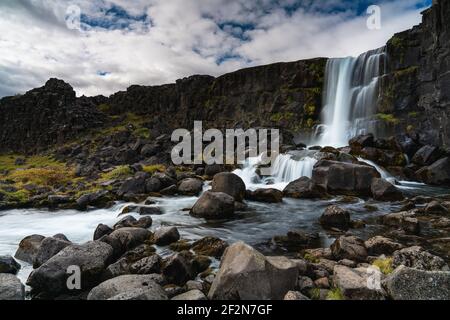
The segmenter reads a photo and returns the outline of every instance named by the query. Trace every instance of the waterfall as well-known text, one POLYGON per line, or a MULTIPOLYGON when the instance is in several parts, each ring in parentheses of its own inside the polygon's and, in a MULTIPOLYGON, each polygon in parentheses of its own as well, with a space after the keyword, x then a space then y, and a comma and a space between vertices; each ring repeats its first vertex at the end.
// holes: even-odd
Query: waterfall
POLYGON ((381 70, 385 65, 384 61, 385 57, 384 48, 367 52, 356 58, 352 57, 333 59, 329 59, 326 66, 325 84, 324 91, 324 106, 322 112, 322 124, 318 129, 315 141, 317 145, 339 147, 348 145, 348 140, 357 135, 371 132, 376 134, 376 121, 373 117, 376 111, 376 105, 378 98, 378 87, 379 79, 382 74, 381 70))

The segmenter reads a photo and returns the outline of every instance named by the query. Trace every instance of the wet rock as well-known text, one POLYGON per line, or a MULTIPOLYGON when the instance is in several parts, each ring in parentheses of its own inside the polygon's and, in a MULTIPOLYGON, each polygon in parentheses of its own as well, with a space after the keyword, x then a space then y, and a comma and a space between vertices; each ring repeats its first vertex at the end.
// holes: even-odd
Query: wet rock
POLYGON ((448 208, 442 205, 440 202, 436 201, 431 201, 433 202, 428 203, 425 208, 425 212, 428 214, 436 214, 438 215, 443 214, 448 214, 449 212, 448 208))
POLYGON ((353 164, 326 160, 322 160, 315 165, 313 170, 312 181, 316 184, 325 189, 328 193, 335 194, 367 196, 371 195, 371 188, 372 180, 381 176, 373 167, 359 164, 353 164))
POLYGON ((207 299, 203 292, 199 291, 201 290, 194 289, 178 295, 173 297, 171 300, 184 300, 189 301, 187 300, 196 301, 207 300, 207 299))
POLYGON ((327 207, 324 212, 321 216, 319 220, 320 224, 325 227, 330 228, 337 228, 343 230, 347 230, 350 226, 350 213, 346 210, 339 207, 340 206, 332 205, 327 207))
POLYGON ((431 164, 437 160, 439 159, 440 153, 439 148, 434 146, 428 145, 421 147, 417 152, 416 152, 411 161, 416 164, 422 166, 426 166, 431 164))
POLYGON ((150 265, 146 266, 142 264, 149 261, 143 259, 154 256, 158 257, 154 253, 154 248, 150 246, 146 245, 140 245, 134 249, 129 251, 124 254, 115 262, 109 265, 103 274, 102 279, 105 280, 117 277, 123 275, 127 274, 140 273, 138 268, 147 268, 151 269, 154 267, 150 265))
MULTIPOLYGON (((201 196, 194 205, 190 213, 194 216, 207 219, 224 219, 228 218, 233 217, 234 213, 234 198, 226 193, 221 192, 217 192, 205 191, 201 196)), ((245 193, 245 187, 244 190, 245 193)))
POLYGON ((158 245, 163 246, 168 245, 179 240, 180 239, 180 235, 177 228, 175 227, 158 227, 160 228, 156 229, 153 235, 153 241, 158 245))
POLYGON ((13 274, 13 275, 17 274, 20 269, 21 269, 21 265, 11 256, 10 255, 6 255, 4 256, 0 256, 0 274, 4 273, 13 274))
POLYGON ((49 195, 47 199, 50 206, 58 206, 58 205, 70 203, 72 201, 72 197, 64 195, 49 195))
POLYGON ((166 294, 160 285, 154 281, 153 275, 123 275, 103 282, 89 292, 88 300, 166 300, 168 299, 166 294))
POLYGON ((306 177, 302 177, 298 179, 289 183, 283 191, 283 195, 286 197, 304 199, 308 199, 321 198, 325 196, 326 194, 325 190, 316 185, 310 178, 306 177))
POLYGON ((367 250, 365 246, 364 241, 354 236, 342 236, 335 240, 335 242, 330 246, 333 256, 338 260, 342 259, 346 259, 363 262, 367 259, 367 250))
POLYGON ((11 300, 25 300, 25 290, 24 286, 18 278, 14 275, 10 273, 0 273, 0 301, 11 300))
POLYGON ((163 188, 163 186, 160 180, 154 177, 151 177, 145 181, 145 189, 147 193, 158 192, 163 188))
POLYGON ((65 248, 31 273, 27 281, 27 285, 31 286, 34 292, 44 293, 49 296, 53 297, 65 292, 68 290, 66 282, 69 275, 67 271, 70 266, 78 266, 81 271, 81 288, 85 290, 97 284, 100 280, 101 274, 111 260, 113 253, 113 248, 109 245, 105 243, 97 241, 93 241, 82 245, 71 245, 65 248))
POLYGON ((224 169, 221 165, 217 164, 214 164, 210 165, 206 165, 204 169, 204 174, 209 177, 212 177, 219 173, 223 172, 224 170, 224 169))
POLYGON ((76 200, 77 207, 81 209, 85 209, 89 206, 99 207, 103 207, 107 205, 112 199, 111 194, 110 196, 109 191, 105 190, 101 190, 96 192, 85 194, 76 200))
POLYGON ((192 280, 195 276, 190 263, 187 257, 182 253, 177 253, 165 259, 164 258, 162 273, 170 284, 183 285, 189 280, 192 280))
POLYGON ((283 299, 284 300, 311 300, 300 292, 296 291, 288 291, 285 295, 283 299))
POLYGON ((222 172, 215 175, 213 179, 211 185, 212 187, 211 192, 222 192, 232 196, 235 200, 240 202, 244 200, 246 189, 245 185, 241 178, 235 174, 226 172, 222 172))
POLYGON ((139 220, 136 219, 132 216, 126 216, 117 222, 113 227, 113 229, 117 230, 118 229, 130 227, 147 229, 148 228, 152 225, 152 219, 150 216, 146 216, 141 218, 139 218, 139 220))
POLYGON ((155 207, 146 206, 134 205, 128 205, 122 209, 121 216, 122 214, 131 213, 137 213, 141 215, 159 215, 163 214, 163 212, 161 208, 155 207))
POLYGON ((158 254, 155 254, 150 256, 139 260, 131 265, 130 269, 132 273, 139 274, 147 274, 160 273, 162 261, 158 254))
POLYGON ((423 270, 432 271, 448 271, 449 267, 442 258, 431 254, 418 246, 415 246, 403 249, 394 252, 392 264, 394 268, 403 265, 407 267, 423 270))
POLYGON ((372 256, 377 256, 383 254, 387 255, 391 255, 394 251, 399 250, 403 248, 403 245, 400 244, 388 238, 381 236, 375 236, 365 241, 365 245, 367 249, 368 254, 372 256))
POLYGON ((368 147, 374 147, 374 138, 373 134, 369 134, 365 135, 360 135, 350 139, 349 144, 351 148, 353 153, 359 153, 363 148, 368 147))
POLYGON ((173 185, 176 185, 177 182, 175 178, 170 175, 169 174, 168 172, 164 173, 160 172, 155 172, 151 178, 157 179, 159 180, 161 185, 161 189, 167 188, 173 185))
POLYGON ((32 264, 34 260, 40 245, 42 241, 45 237, 41 235, 37 235, 35 234, 26 237, 19 242, 19 247, 15 254, 15 258, 26 262, 32 264))
POLYGON ((72 244, 70 241, 62 240, 57 238, 51 237, 47 237, 42 241, 36 254, 35 258, 33 262, 33 268, 37 268, 39 267, 63 249, 68 246, 72 244))
POLYGON ((431 165, 423 168, 417 171, 416 174, 419 179, 427 184, 434 185, 441 185, 450 186, 450 158, 446 157, 437 161, 431 165))
POLYGON ((415 216, 414 212, 408 211, 404 212, 391 213, 382 217, 381 220, 383 224, 392 227, 399 228, 409 234, 420 234, 420 225, 418 220, 415 216))
POLYGON ((99 224, 94 232, 93 239, 93 240, 97 240, 104 236, 104 235, 108 235, 112 233, 114 231, 110 227, 104 224, 99 224))
POLYGON ((397 300, 448 300, 450 296, 450 271, 427 271, 400 266, 382 282, 390 298, 397 300))
POLYGON ((133 177, 126 180, 125 180, 121 186, 118 191, 118 195, 120 196, 129 195, 133 194, 131 195, 145 194, 146 190, 146 185, 145 178, 143 177, 133 177))
POLYGON ((203 286, 202 282, 198 281, 189 280, 186 284, 185 286, 188 291, 191 290, 197 289, 198 290, 203 291, 203 286))
POLYGON ((142 228, 129 227, 125 227, 116 230, 109 235, 110 238, 117 240, 124 252, 134 248, 139 245, 150 239, 151 232, 146 229, 142 228))
POLYGON ((203 188, 203 181, 199 179, 195 178, 187 178, 183 180, 179 184, 178 188, 178 192, 183 195, 192 196, 196 196, 200 194, 203 188))
POLYGON ((289 230, 286 236, 274 236, 271 242, 286 249, 289 251, 296 251, 303 248, 310 247, 314 242, 318 240, 318 234, 313 234, 307 233, 301 230, 289 230))
POLYGON ((211 259, 206 256, 201 255, 197 255, 192 258, 191 263, 192 269, 196 274, 201 273, 207 270, 209 267, 211 263, 211 259))
POLYGON ((242 242, 238 242, 227 248, 222 259, 220 268, 208 294, 208 298, 222 300, 239 299, 243 300, 250 299, 260 300, 271 299, 282 299, 288 290, 293 290, 298 276, 298 270, 295 264, 285 257, 266 257, 251 247, 242 242))
POLYGON ((264 188, 262 189, 258 189, 254 191, 248 190, 246 192, 245 198, 248 200, 260 202, 273 203, 278 203, 282 202, 283 197, 283 193, 280 191, 276 189, 268 188, 264 188))
POLYGON ((160 194, 168 196, 172 196, 177 194, 178 193, 178 189, 177 189, 176 185, 172 185, 170 186, 165 188, 159 191, 160 194))
POLYGON ((228 246, 228 243, 218 238, 214 237, 205 237, 194 242, 192 246, 192 250, 197 254, 219 258, 223 255, 223 253, 228 246))
POLYGON ((385 300, 385 294, 382 289, 370 288, 368 285, 368 278, 371 274, 367 272, 367 270, 363 268, 359 268, 353 269, 341 265, 337 265, 334 269, 333 282, 336 287, 339 288, 342 294, 346 299, 353 300, 385 300))
POLYGON ((402 192, 392 184, 385 180, 380 178, 376 178, 372 180, 371 189, 372 194, 374 199, 380 201, 400 201, 404 199, 402 192))

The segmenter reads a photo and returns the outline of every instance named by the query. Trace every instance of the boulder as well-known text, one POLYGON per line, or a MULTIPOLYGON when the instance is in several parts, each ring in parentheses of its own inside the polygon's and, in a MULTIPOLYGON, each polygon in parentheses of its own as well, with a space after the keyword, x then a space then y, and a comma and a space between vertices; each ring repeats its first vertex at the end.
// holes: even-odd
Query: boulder
POLYGON ((366 147, 374 147, 374 138, 373 134, 369 134, 365 135, 360 135, 353 138, 349 140, 349 144, 351 148, 352 152, 357 153, 366 147))
POLYGON ((212 164, 210 165, 206 165, 204 169, 204 174, 209 177, 212 177, 219 173, 223 172, 224 170, 223 166, 219 164, 212 164))
POLYGON ((450 296, 450 271, 426 271, 407 267, 402 265, 394 270, 383 282, 383 285, 390 298, 394 300, 449 300, 450 296))
POLYGON ((153 174, 154 175, 150 178, 158 179, 160 183, 160 190, 166 188, 167 188, 173 185, 176 185, 177 181, 171 176, 167 173, 157 172, 153 174))
POLYGON ((160 208, 151 206, 133 205, 128 205, 122 209, 121 216, 122 214, 131 213, 138 213, 141 215, 159 215, 163 214, 163 212, 160 208))
POLYGON ((134 248, 139 245, 150 239, 152 233, 148 230, 143 228, 128 227, 124 227, 116 230, 109 235, 110 238, 117 240, 124 252, 134 248))
POLYGON ((315 184, 310 178, 306 177, 302 177, 298 179, 291 182, 287 185, 283 191, 283 195, 290 198, 307 199, 321 198, 326 196, 326 191, 322 188, 315 184))
POLYGON ((177 228, 175 227, 165 227, 163 226, 156 229, 153 235, 153 241, 158 245, 163 246, 168 245, 179 240, 180 239, 180 235, 177 228))
POLYGON ((244 200, 246 189, 245 183, 243 181, 240 177, 233 173, 226 172, 222 172, 215 175, 212 181, 212 187, 211 192, 222 192, 227 194, 233 197, 236 201, 241 202, 244 200))
POLYGON ((404 199, 402 192, 392 184, 384 179, 380 178, 376 178, 372 180, 371 189, 372 195, 375 200, 382 201, 400 201, 404 199))
POLYGON ((428 214, 445 215, 449 213, 449 209, 437 201, 431 201, 431 202, 427 204, 425 208, 425 212, 428 214))
POLYGON ((85 194, 76 200, 77 207, 81 209, 85 209, 89 206, 102 207, 112 200, 112 198, 107 190, 101 190, 96 192, 85 194))
POLYGON ((326 208, 324 212, 320 217, 319 221, 321 225, 327 228, 337 228, 343 230, 347 230, 350 226, 350 212, 340 207, 335 205, 331 205, 326 208))
POLYGON ((354 236, 342 236, 335 240, 335 242, 330 246, 333 255, 335 259, 339 260, 343 259, 347 259, 362 262, 366 261, 367 255, 367 250, 365 246, 364 241, 354 236))
POLYGON ((416 152, 413 157, 411 161, 416 164, 422 166, 427 166, 438 160, 440 153, 439 148, 434 146, 429 145, 425 145, 416 152))
POLYGON ((322 160, 315 165, 313 170, 312 181, 332 194, 354 195, 361 196, 370 196, 372 180, 381 176, 373 167, 366 165, 347 163, 326 160, 322 160))
POLYGON ((90 291, 87 299, 90 300, 168 300, 167 296, 161 286, 154 281, 154 275, 122 275, 101 283, 90 291))
POLYGON ((167 280, 169 284, 184 285, 188 280, 192 280, 195 276, 195 275, 189 260, 183 253, 177 253, 163 260, 163 264, 162 273, 167 280))
POLYGON ((161 269, 162 261, 159 255, 155 254, 153 254, 153 255, 143 258, 137 261, 130 266, 130 269, 132 273, 139 274, 149 274, 160 273, 161 269))
POLYGON ((416 176, 423 182, 427 184, 434 185, 438 185, 450 186, 450 157, 446 157, 435 162, 431 165, 427 167, 421 169, 416 172, 416 176))
POLYGON ((97 240, 104 236, 104 235, 108 235, 112 233, 114 231, 110 227, 104 224, 99 224, 94 231, 93 240, 97 240))
POLYGON ((26 237, 19 242, 19 247, 15 254, 15 258, 22 261, 32 264, 38 251, 40 245, 42 241, 45 237, 41 235, 38 235, 34 234, 26 237))
POLYGON ((10 273, 0 273, 0 301, 9 300, 25 300, 25 287, 18 278, 14 275, 10 273))
POLYGON ((145 181, 145 189, 147 193, 159 192, 163 187, 161 181, 155 177, 151 177, 145 181))
POLYGON ((283 299, 284 300, 310 300, 309 298, 304 295, 300 292, 296 291, 288 291, 285 295, 283 299))
POLYGON ((354 269, 341 265, 336 265, 334 268, 333 283, 341 292, 346 299, 353 300, 385 300, 385 294, 381 287, 381 283, 379 288, 373 287, 369 285, 369 278, 372 274, 368 272, 366 268, 358 268, 354 269))
POLYGON ((246 192, 245 198, 248 200, 260 202, 273 203, 278 203, 282 202, 283 194, 282 192, 276 189, 270 188, 264 188, 262 189, 258 189, 254 191, 248 190, 246 192))
POLYGON ((187 178, 183 180, 182 180, 178 186, 178 192, 183 195, 190 196, 198 196, 201 192, 203 189, 203 181, 199 179, 195 178, 187 178))
POLYGON ((42 242, 36 254, 35 258, 33 262, 33 268, 37 268, 47 261, 63 249, 68 246, 72 244, 70 241, 63 240, 53 237, 46 237, 42 242))
POLYGON ((92 241, 81 245, 71 245, 63 249, 49 260, 31 273, 27 281, 27 285, 31 286, 34 292, 44 293, 48 296, 53 297, 60 295, 68 290, 66 283, 68 277, 71 276, 66 272, 70 266, 76 266, 80 267, 81 273, 81 287, 83 291, 94 286, 100 281, 100 277, 103 271, 110 262, 113 255, 113 248, 108 244, 98 241, 92 241))
POLYGON ((191 300, 192 301, 196 301, 207 300, 207 299, 203 292, 197 289, 194 289, 178 295, 174 296, 171 300, 183 300, 187 301, 191 300))
POLYGON ((214 280, 208 295, 208 299, 221 300, 230 300, 234 299, 247 300, 261 300, 276 299, 281 300, 288 291, 294 289, 299 272, 295 263, 285 257, 266 257, 251 247, 242 242, 237 242, 226 249, 221 262, 220 268, 214 280))
POLYGON ((449 267, 445 261, 441 258, 430 253, 424 250, 418 246, 414 246, 399 250, 394 252, 392 264, 394 268, 403 265, 407 267, 423 270, 430 271, 448 271, 449 267))
POLYGON ((11 256, 10 255, 6 255, 4 256, 0 256, 0 273, 2 273, 17 274, 20 269, 21 269, 21 265, 11 256))
POLYGON ((403 249, 403 245, 400 244, 388 238, 381 236, 375 236, 365 241, 365 245, 367 249, 368 254, 372 256, 378 256, 383 254, 388 255, 390 255, 397 250, 403 249))
POLYGON ((151 217, 147 216, 143 217, 138 220, 132 216, 126 216, 117 222, 113 227, 113 229, 117 230, 118 229, 130 227, 143 228, 149 228, 152 224, 153 222, 151 217))
POLYGON ((383 216, 381 220, 383 224, 392 227, 399 228, 409 234, 420 234, 420 225, 418 220, 415 216, 414 212, 410 211, 403 211, 401 212, 397 212, 388 214, 383 216))
POLYGON ((228 243, 218 238, 214 237, 205 237, 198 240, 193 243, 192 249, 196 254, 220 258, 223 254, 226 248, 228 247, 228 243))
POLYGON ((217 192, 205 191, 200 197, 194 205, 190 212, 192 216, 208 219, 222 219, 229 218, 233 217, 234 213, 234 198, 226 193, 221 192, 217 192))
POLYGON ((144 177, 133 177, 126 180, 125 180, 119 189, 117 194, 120 196, 129 195, 134 195, 145 194, 146 192, 146 182, 144 177))

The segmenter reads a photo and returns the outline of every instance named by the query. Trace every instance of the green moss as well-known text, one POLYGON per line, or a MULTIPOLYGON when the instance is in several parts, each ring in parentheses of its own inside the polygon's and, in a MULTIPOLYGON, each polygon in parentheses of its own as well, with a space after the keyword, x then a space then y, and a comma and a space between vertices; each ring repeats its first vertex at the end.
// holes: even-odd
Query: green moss
POLYGON ((20 203, 24 203, 28 201, 29 199, 29 193, 25 190, 20 190, 13 192, 6 192, 3 190, 1 190, 1 193, 3 193, 5 197, 6 201, 11 202, 20 203))
POLYGON ((320 300, 320 295, 321 297, 320 293, 321 293, 319 288, 313 288, 309 290, 309 295, 312 300, 320 300))
POLYGON ((306 115, 312 116, 314 115, 316 110, 316 106, 312 104, 305 104, 304 106, 304 110, 306 115))
POLYGON ((113 169, 112 171, 105 173, 101 174, 101 180, 105 181, 109 180, 118 179, 123 179, 128 177, 132 175, 133 173, 132 169, 127 165, 121 165, 123 166, 118 166, 113 169))
POLYGON ((148 139, 150 138, 151 134, 149 129, 144 127, 140 128, 139 128, 134 131, 134 135, 141 138, 148 139))
POLYGON ((395 118, 394 115, 390 114, 386 114, 381 113, 377 114, 377 118, 388 123, 393 124, 398 124, 400 122, 399 119, 395 118))
POLYGON ((403 77, 412 74, 418 70, 418 66, 411 66, 411 67, 399 70, 394 73, 395 77, 403 77))
POLYGON ((288 121, 290 120, 294 117, 294 113, 290 112, 285 112, 283 113, 277 113, 273 114, 270 118, 271 121, 274 122, 278 123, 282 121, 288 121))
POLYGON ((19 155, 12 154, 8 155, 0 155, 0 172, 5 170, 9 171, 17 169, 35 168, 52 167, 64 167, 65 164, 56 160, 50 156, 42 155, 37 155, 29 157, 19 155), (25 159, 25 163, 22 165, 16 165, 15 162, 17 158, 21 158, 25 159))
POLYGON ((418 117, 419 113, 415 111, 411 112, 409 112, 408 115, 410 117, 414 117, 412 118, 418 117))
POLYGON ((97 107, 98 109, 98 110, 104 113, 108 113, 109 112, 111 108, 110 105, 106 104, 101 104, 97 107))
POLYGON ((320 260, 315 256, 309 253, 307 253, 302 257, 306 260, 312 263, 318 263, 320 260))
POLYGON ((388 41, 390 42, 388 43, 397 48, 403 48, 405 46, 404 41, 403 39, 398 36, 394 36, 388 41))
POLYGON ((328 293, 326 299, 329 300, 345 300, 345 298, 340 289, 338 288, 332 288, 328 293))
POLYGON ((393 259, 391 258, 379 258, 381 259, 377 259, 371 264, 374 266, 379 268, 382 273, 386 275, 392 273, 393 271, 393 265, 392 267, 393 259))
POLYGON ((143 166, 143 171, 148 173, 151 174, 152 174, 158 171, 158 172, 162 172, 166 169, 164 165, 158 164, 154 165, 143 166))

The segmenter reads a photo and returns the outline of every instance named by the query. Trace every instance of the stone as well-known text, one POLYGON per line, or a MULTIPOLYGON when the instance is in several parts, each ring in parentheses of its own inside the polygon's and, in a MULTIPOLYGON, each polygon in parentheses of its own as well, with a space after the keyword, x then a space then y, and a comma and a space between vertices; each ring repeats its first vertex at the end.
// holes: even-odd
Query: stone
POLYGON ((21 268, 21 266, 13 257, 9 255, 4 255, 6 256, 0 256, 0 273, 17 274, 21 268))
POLYGON ((219 164, 213 164, 211 165, 206 165, 204 169, 204 174, 209 177, 212 177, 219 173, 223 172, 224 170, 224 168, 219 164))
POLYGON ((152 233, 146 229, 142 228, 129 227, 125 227, 116 230, 109 235, 112 239, 117 239, 120 244, 121 248, 125 251, 132 249, 150 239, 152 233))
POLYGON ((283 299, 284 300, 310 300, 309 298, 304 295, 300 292, 291 290, 286 293, 283 299))
POLYGON ((19 260, 32 264, 38 251, 40 245, 42 241, 45 237, 41 235, 34 234, 26 237, 20 241, 19 246, 19 247, 16 252, 14 257, 19 260))
POLYGON ((235 299, 246 300, 251 299, 255 300, 282 299, 287 292, 294 289, 298 274, 298 269, 295 263, 285 257, 266 257, 251 247, 242 242, 237 242, 226 249, 221 261, 221 265, 208 294, 208 298, 214 300, 228 300, 235 299))
POLYGON ((385 295, 384 291, 380 287, 379 289, 370 287, 368 284, 368 279, 371 274, 365 270, 360 268, 352 269, 348 267, 340 265, 334 266, 333 284, 338 288, 339 288, 342 294, 346 299, 353 300, 385 300, 385 295))
POLYGON ((427 184, 441 186, 439 185, 450 186, 450 157, 446 157, 437 161, 428 167, 424 167, 416 172, 417 177, 423 182, 427 184))
POLYGON ((326 196, 326 191, 315 184, 310 178, 306 177, 302 177, 298 179, 291 182, 287 185, 283 191, 283 195, 290 198, 307 199, 321 198, 326 196))
POLYGON ((172 196, 176 195, 178 192, 178 190, 175 184, 173 185, 172 185, 159 191, 159 192, 161 195, 172 196))
POLYGON ((104 236, 104 235, 108 235, 112 233, 114 231, 110 227, 104 224, 99 224, 96 228, 95 232, 94 230, 93 240, 97 240, 104 236))
POLYGON ((154 281, 153 275, 123 275, 106 281, 93 288, 89 293, 87 300, 166 300, 168 299, 166 294, 160 285, 154 281))
POLYGON ((394 252, 392 264, 394 268, 404 264, 407 267, 423 270, 430 271, 448 271, 449 267, 445 261, 441 258, 437 256, 431 254, 418 246, 414 246, 399 250, 394 252))
POLYGON ((194 242, 192 246, 192 250, 197 254, 219 258, 223 255, 223 253, 228 246, 228 243, 218 238, 214 237, 205 237, 194 242))
POLYGON ((160 273, 162 261, 158 254, 154 254, 152 255, 139 260, 131 265, 130 269, 132 273, 139 274, 149 274, 160 273))
POLYGON ((403 245, 393 241, 394 240, 381 236, 375 236, 365 241, 365 245, 367 249, 368 254, 372 256, 376 256, 384 254, 386 255, 390 255, 396 251, 402 249, 403 245))
POLYGON ((365 246, 364 241, 354 236, 342 236, 335 240, 335 242, 330 246, 331 250, 334 257, 339 260, 346 259, 363 262, 366 260, 368 254, 365 246))
POLYGON ((195 276, 190 262, 187 258, 183 253, 177 253, 163 260, 163 264, 162 273, 169 283, 182 286, 189 280, 192 280, 195 276))
POLYGON ((158 192, 162 189, 163 189, 163 186, 161 182, 158 178, 154 177, 151 177, 145 181, 145 189, 147 193, 158 192))
POLYGON ((326 208, 324 212, 321 216, 319 220, 320 224, 325 227, 330 228, 337 228, 343 230, 347 230, 350 226, 350 212, 340 207, 335 205, 331 205, 326 208))
POLYGON ((420 226, 419 222, 417 218, 415 218, 415 213, 411 211, 404 211, 400 212, 392 213, 382 216, 381 220, 383 224, 392 227, 399 228, 407 233, 416 235, 420 233, 420 226))
POLYGON ((214 220, 215 219, 223 219, 230 218, 234 216, 234 198, 226 193, 221 192, 217 192, 205 191, 200 197, 194 205, 190 212, 190 214, 196 217, 214 220))
POLYGON ((445 215, 449 213, 449 211, 447 207, 443 206, 440 202, 436 201, 432 201, 426 205, 425 210, 426 213, 429 214, 445 215))
POLYGON ((152 225, 153 221, 151 217, 150 216, 146 216, 139 218, 139 220, 136 219, 132 216, 126 216, 117 222, 113 227, 113 229, 117 230, 118 229, 130 227, 147 229, 148 228, 152 225))
POLYGON ((296 283, 296 289, 300 290, 303 293, 308 293, 313 287, 314 289, 314 283, 312 279, 307 276, 299 276, 296 283))
POLYGON ((35 258, 33 262, 33 268, 37 268, 47 261, 63 249, 68 246, 72 244, 70 241, 63 240, 52 237, 47 237, 42 241, 40 246, 36 254, 35 258))
POLYGON ((85 290, 94 286, 99 282, 102 272, 111 261, 113 254, 113 248, 109 245, 105 243, 97 241, 92 241, 81 245, 71 245, 63 249, 57 254, 31 273, 27 281, 27 285, 31 286, 34 292, 44 293, 50 297, 54 297, 68 291, 66 283, 68 277, 71 276, 66 272, 70 266, 78 266, 81 271, 81 288, 85 290))
POLYGON ((450 271, 426 271, 407 267, 402 265, 394 270, 383 282, 383 286, 391 299, 396 300, 450 300, 450 271))
POLYGON ((438 160, 440 153, 438 148, 434 146, 428 145, 421 147, 417 152, 416 152, 411 161, 416 164, 421 166, 425 166, 429 165, 438 160))
POLYGON ((207 300, 207 299, 203 292, 199 291, 201 290, 194 289, 178 295, 174 296, 171 300, 191 300, 196 301, 207 300))
POLYGON ((137 213, 141 215, 160 215, 164 213, 161 208, 156 207, 152 206, 131 205, 130 205, 128 205, 122 209, 121 216, 122 214, 131 213, 137 213))
POLYGON ((241 178, 233 173, 223 172, 215 175, 213 179, 211 185, 212 187, 211 192, 222 192, 229 195, 233 197, 235 201, 242 202, 245 196, 246 188, 245 184, 241 178))
POLYGON ((374 138, 373 134, 369 134, 365 135, 360 135, 353 138, 349 140, 349 144, 352 150, 352 152, 356 153, 360 152, 363 148, 370 147, 374 147, 374 138))
POLYGON ((76 203, 79 209, 85 209, 89 206, 92 206, 101 207, 105 205, 110 201, 113 199, 111 197, 108 190, 100 190, 95 192, 82 195, 81 197, 76 200, 76 203))
POLYGON ((312 181, 332 194, 352 195, 361 196, 370 196, 372 180, 381 176, 372 166, 358 164, 338 162, 337 161, 321 160, 314 167, 312 177, 312 181))
POLYGON ((404 199, 403 193, 397 188, 392 184, 384 179, 378 178, 372 179, 371 189, 372 195, 375 200, 382 201, 400 201, 404 199))
POLYGON ((163 246, 168 245, 179 240, 180 239, 180 235, 177 228, 175 227, 165 227, 163 226, 156 229, 153 235, 153 241, 158 245, 163 246))
POLYGON ((283 197, 283 193, 280 191, 276 189, 270 188, 265 188, 261 189, 258 189, 254 191, 248 190, 246 192, 245 198, 248 200, 260 202, 271 203, 278 203, 282 202, 283 197))
POLYGON ((18 278, 14 275, 10 273, 0 273, 0 301, 11 300, 25 300, 25 287, 18 278))
POLYGON ((203 188, 203 182, 201 179, 193 178, 186 178, 179 183, 178 188, 178 192, 183 195, 190 196, 197 196, 202 192, 203 188))
POLYGON ((146 182, 144 177, 133 177, 126 180, 125 180, 121 186, 118 191, 118 195, 121 196, 132 194, 132 195, 145 194, 146 190, 146 182))

